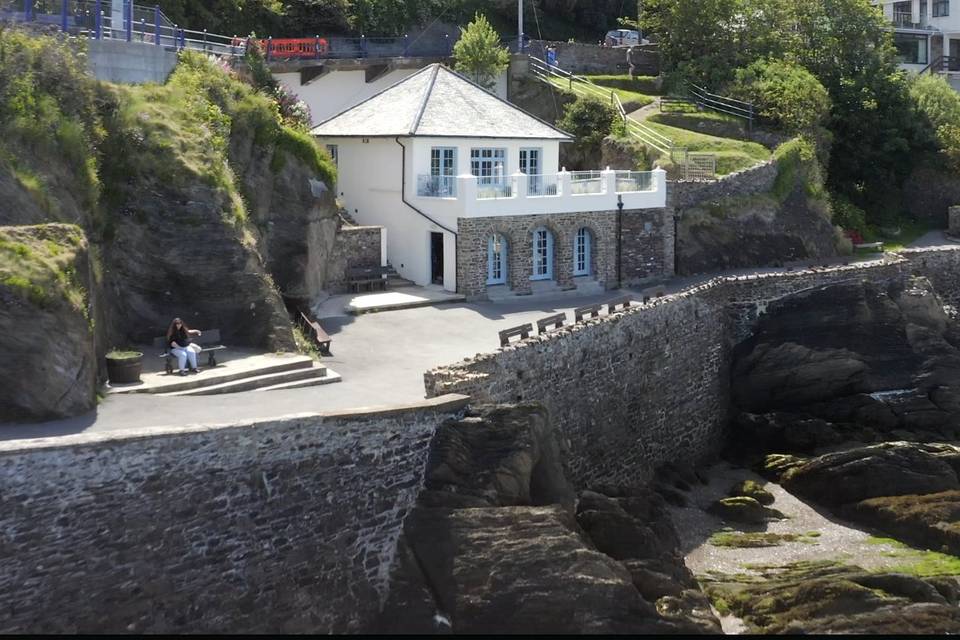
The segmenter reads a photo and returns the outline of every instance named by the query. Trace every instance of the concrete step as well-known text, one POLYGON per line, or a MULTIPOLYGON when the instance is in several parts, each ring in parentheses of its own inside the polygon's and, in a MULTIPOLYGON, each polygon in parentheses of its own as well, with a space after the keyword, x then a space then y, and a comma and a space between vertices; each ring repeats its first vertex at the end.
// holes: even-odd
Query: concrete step
POLYGON ((216 395, 255 390, 263 387, 274 386, 285 383, 298 381, 311 380, 325 377, 327 373, 326 366, 314 362, 310 367, 271 373, 263 375, 255 375, 224 383, 177 392, 158 394, 165 397, 170 396, 189 396, 216 395))
POLYGON ((398 275, 392 275, 388 277, 388 288, 392 289, 417 286, 415 282, 405 279, 398 275))
POLYGON ((327 368, 324 377, 311 378, 283 383, 255 389, 255 392, 305 388, 341 382, 342 378, 339 374, 327 368))
POLYGON ((282 357, 274 357, 262 358, 255 363, 249 363, 251 359, 231 360, 212 369, 204 367, 205 357, 200 363, 201 373, 184 376, 175 375, 147 374, 142 377, 150 382, 136 386, 121 386, 110 389, 110 393, 145 393, 165 395, 216 386, 260 375, 281 373, 312 368, 314 360, 308 356, 289 354, 282 357))

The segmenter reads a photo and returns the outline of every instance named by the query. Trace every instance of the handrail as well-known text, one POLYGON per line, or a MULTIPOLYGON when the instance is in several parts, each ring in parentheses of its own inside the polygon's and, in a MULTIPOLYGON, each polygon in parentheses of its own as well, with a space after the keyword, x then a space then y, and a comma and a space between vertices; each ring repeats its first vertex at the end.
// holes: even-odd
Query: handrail
POLYGON ((727 114, 747 120, 751 128, 755 118, 755 108, 753 104, 743 101, 711 93, 705 89, 691 82, 687 82, 687 90, 699 106, 705 107, 714 111, 727 114))

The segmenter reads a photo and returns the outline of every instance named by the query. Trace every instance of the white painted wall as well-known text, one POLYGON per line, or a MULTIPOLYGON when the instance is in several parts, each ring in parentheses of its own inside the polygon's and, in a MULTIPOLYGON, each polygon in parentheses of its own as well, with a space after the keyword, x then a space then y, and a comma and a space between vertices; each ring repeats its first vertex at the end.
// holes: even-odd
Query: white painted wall
MULTIPOLYGON (((386 230, 386 257, 402 276, 420 285, 431 284, 430 232, 444 233, 444 289, 456 292, 456 244, 454 234, 431 222, 403 203, 401 187, 404 149, 392 139, 371 138, 367 143, 355 138, 325 138, 317 140, 321 144, 336 144, 338 148, 338 195, 343 205, 359 224, 383 226, 386 230)), ((407 148, 407 160, 410 161, 410 139, 400 139, 407 148)), ((443 225, 455 231, 455 219, 453 225, 443 225)))

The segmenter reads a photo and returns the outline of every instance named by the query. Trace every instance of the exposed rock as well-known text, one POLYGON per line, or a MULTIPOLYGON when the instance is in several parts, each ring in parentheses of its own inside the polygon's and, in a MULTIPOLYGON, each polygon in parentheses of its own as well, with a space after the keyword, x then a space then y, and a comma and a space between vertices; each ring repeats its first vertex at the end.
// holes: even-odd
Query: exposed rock
POLYGON ((838 506, 877 497, 932 493, 960 489, 957 470, 960 465, 960 448, 944 444, 926 444, 894 442, 823 455, 785 474, 781 482, 789 491, 829 506, 838 506))
POLYGON ((764 506, 754 498, 741 496, 726 498, 716 501, 709 507, 708 512, 725 520, 753 524, 761 524, 773 520, 785 519, 784 515, 777 510, 764 506))
POLYGON ((960 556, 960 491, 953 490, 923 495, 904 495, 873 498, 844 506, 839 510, 843 516, 862 524, 885 532, 890 535, 922 548, 938 550, 960 556))
POLYGON ((480 407, 459 421, 446 423, 439 429, 432 448, 425 481, 427 491, 421 501, 428 506, 445 506, 458 507, 562 504, 572 509, 575 498, 572 488, 563 473, 559 449, 546 411, 540 406, 525 405, 516 407, 480 407))
POLYGON ((732 380, 734 403, 743 411, 734 421, 735 442, 762 450, 807 452, 854 438, 870 439, 881 433, 902 429, 935 439, 954 438, 960 425, 960 351, 950 342, 955 327, 928 281, 915 277, 908 282, 894 280, 884 284, 852 282, 822 287, 787 297, 770 305, 752 337, 736 349, 732 380))
POLYGON ((0 227, 0 349, 7 357, 7 366, 0 368, 0 420, 39 420, 66 417, 86 412, 94 407, 97 369, 90 300, 91 282, 87 241, 81 230, 73 225, 47 224, 38 226, 0 227))
POLYGON ((775 500, 774 496, 755 481, 751 480, 745 480, 738 483, 731 488, 729 494, 732 497, 747 497, 752 498, 762 505, 767 506, 771 505, 775 500))

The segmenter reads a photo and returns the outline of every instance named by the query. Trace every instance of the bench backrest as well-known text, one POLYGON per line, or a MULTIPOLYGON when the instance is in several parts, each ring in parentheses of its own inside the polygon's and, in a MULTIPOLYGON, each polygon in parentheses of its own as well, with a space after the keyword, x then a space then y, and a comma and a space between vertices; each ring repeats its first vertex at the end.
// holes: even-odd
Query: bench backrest
POLYGON ((508 346, 510 338, 519 336, 522 339, 528 339, 533 331, 533 327, 531 323, 527 323, 519 326, 503 330, 499 332, 501 346, 508 346))
POLYGON ((578 308, 574 310, 575 316, 575 322, 581 322, 586 315, 592 318, 599 317, 602 308, 602 304, 596 304, 578 308))
MULTIPOLYGON (((209 330, 202 330, 202 335, 198 337, 191 337, 192 341, 200 345, 219 345, 221 342, 220 329, 211 329, 209 330)), ((155 348, 166 349, 169 343, 164 335, 153 340, 152 346, 155 348)))
POLYGON ((623 296, 623 297, 608 301, 607 306, 608 314, 613 314, 620 306, 624 309, 629 308, 631 304, 631 300, 630 296, 623 296))
POLYGON ((345 276, 349 279, 372 278, 382 277, 384 275, 388 275, 390 271, 390 267, 378 266, 371 267, 353 267, 345 270, 345 276))
POLYGON ((553 329, 557 329, 562 328, 566 320, 566 317, 564 313, 560 313, 537 321, 538 333, 542 334, 548 331, 548 327, 553 327, 553 329))

